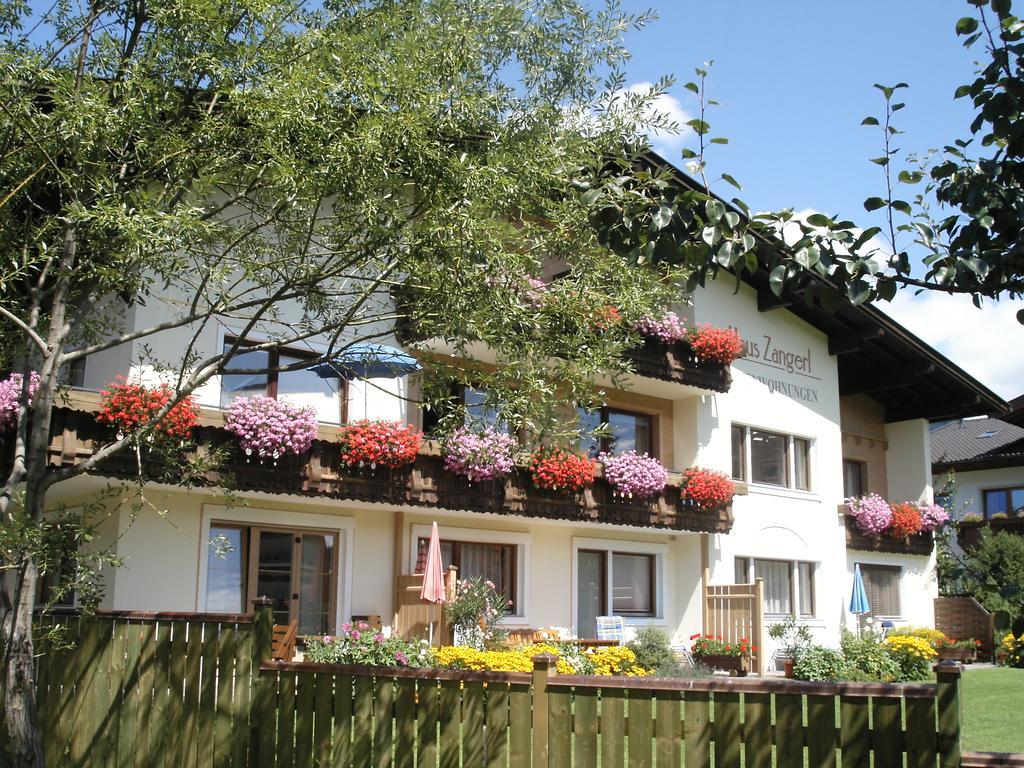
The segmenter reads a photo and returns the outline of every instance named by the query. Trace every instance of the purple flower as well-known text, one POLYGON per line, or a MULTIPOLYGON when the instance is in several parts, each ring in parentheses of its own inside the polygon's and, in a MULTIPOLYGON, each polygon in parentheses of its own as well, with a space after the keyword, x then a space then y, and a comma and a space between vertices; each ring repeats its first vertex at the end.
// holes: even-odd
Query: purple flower
POLYGON ((361 633, 357 630, 353 630, 350 635, 351 639, 356 641, 360 640, 361 636, 361 633))
POLYGON ((920 510, 922 522, 922 530, 927 531, 933 531, 939 528, 949 520, 949 513, 941 506, 937 504, 921 505, 920 510))
POLYGON ((514 466, 514 452, 517 442, 510 436, 489 428, 480 433, 476 433, 464 427, 458 429, 445 441, 444 450, 445 458, 444 465, 447 470, 466 477, 473 483, 495 478, 510 473, 514 466))
POLYGON ((869 536, 877 536, 887 529, 892 521, 892 510, 888 503, 877 494, 871 494, 858 498, 847 499, 851 515, 862 533, 869 536))
POLYGON ((668 477, 665 467, 656 459, 644 454, 638 454, 635 450, 619 454, 600 453, 598 459, 604 466, 604 476, 617 492, 624 496, 645 499, 656 495, 664 490, 668 477))
POLYGON ((310 408, 298 408, 280 400, 264 396, 246 397, 238 396, 230 404, 225 426, 228 431, 236 435, 245 454, 275 459, 288 454, 300 454, 309 449, 317 433, 317 414, 310 408))
POLYGON ((349 622, 347 622, 342 625, 342 629, 344 633, 349 633, 352 629, 352 624, 349 622))
POLYGON ((401 666, 408 666, 408 658, 404 653, 400 651, 396 651, 394 655, 395 657, 395 661, 401 666))
MULTIPOLYGON (((0 434, 14 427, 17 419, 17 415, 22 395, 23 377, 21 373, 12 373, 8 378, 0 383, 0 434)), ((29 381, 29 397, 34 395, 39 383, 39 374, 32 370, 29 381)))
POLYGON ((366 630, 370 628, 370 626, 367 622, 363 621, 359 621, 356 627, 360 630, 366 630))
POLYGON ((326 635, 322 637, 322 642, 327 643, 331 643, 333 640, 332 636, 328 635, 326 635))
POLYGON ((384 638, 383 634, 379 633, 375 633, 373 637, 373 641, 378 644, 383 643, 385 638, 384 638))
POLYGON ((643 317, 634 324, 634 328, 643 335, 657 338, 667 343, 673 342, 683 338, 686 334, 687 330, 681 319, 673 312, 668 312, 660 317, 647 316, 643 317))

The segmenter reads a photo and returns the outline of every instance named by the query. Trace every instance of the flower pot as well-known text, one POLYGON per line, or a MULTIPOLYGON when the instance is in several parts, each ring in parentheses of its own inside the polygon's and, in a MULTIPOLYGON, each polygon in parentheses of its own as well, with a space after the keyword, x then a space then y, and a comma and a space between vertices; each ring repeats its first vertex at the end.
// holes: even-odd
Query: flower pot
POLYGON ((699 663, 716 670, 728 671, 731 676, 746 676, 748 671, 747 666, 747 657, 722 654, 695 654, 694 659, 699 663))
POLYGON ((784 661, 784 674, 786 678, 792 679, 793 677, 794 663, 793 659, 787 658, 784 661))

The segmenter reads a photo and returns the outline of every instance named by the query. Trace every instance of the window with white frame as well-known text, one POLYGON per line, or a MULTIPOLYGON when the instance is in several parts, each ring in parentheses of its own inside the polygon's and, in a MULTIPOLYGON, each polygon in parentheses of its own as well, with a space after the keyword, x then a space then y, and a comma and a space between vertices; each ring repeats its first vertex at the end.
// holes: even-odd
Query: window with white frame
POLYGON ((596 617, 606 615, 616 615, 628 618, 652 618, 658 616, 662 597, 661 568, 661 552, 654 548, 631 543, 605 542, 598 540, 579 541, 576 551, 576 632, 581 637, 596 637, 596 617))
POLYGON ((760 578, 764 584, 764 610, 767 615, 794 615, 794 606, 798 609, 798 616, 803 617, 813 617, 815 613, 815 563, 804 561, 793 561, 738 557, 735 561, 735 583, 751 583, 760 578))
POLYGON ((732 474, 734 479, 800 490, 810 490, 811 485, 810 470, 810 439, 739 425, 733 425, 731 430, 732 450, 732 474))

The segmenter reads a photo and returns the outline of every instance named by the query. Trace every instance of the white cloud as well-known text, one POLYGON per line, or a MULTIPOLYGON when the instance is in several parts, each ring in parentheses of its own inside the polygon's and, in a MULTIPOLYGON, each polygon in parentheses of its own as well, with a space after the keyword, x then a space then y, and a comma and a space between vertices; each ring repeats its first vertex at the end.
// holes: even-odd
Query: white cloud
POLYGON ((974 307, 969 296, 953 295, 930 291, 915 296, 912 289, 902 289, 891 303, 880 302, 877 306, 1005 399, 1016 397, 1024 392, 1024 326, 1017 322, 1016 315, 1022 303, 1005 300, 998 302, 986 301, 980 309, 974 307))
MULTIPOLYGON (((655 114, 662 116, 679 127, 679 133, 654 130, 649 137, 655 150, 671 161, 677 160, 676 154, 694 134, 691 128, 686 126, 686 122, 692 119, 692 115, 685 109, 681 101, 669 92, 661 94, 653 99, 647 113, 647 118, 653 118, 655 114)), ((642 81, 626 87, 622 92, 628 94, 646 94, 653 86, 652 82, 642 81)))

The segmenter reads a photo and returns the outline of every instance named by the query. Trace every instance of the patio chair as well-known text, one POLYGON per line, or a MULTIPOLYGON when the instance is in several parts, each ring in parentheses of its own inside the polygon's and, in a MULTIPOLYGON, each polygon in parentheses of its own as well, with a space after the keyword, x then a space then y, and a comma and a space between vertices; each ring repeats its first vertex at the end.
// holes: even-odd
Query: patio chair
POLYGON ((596 616, 596 634, 598 640, 610 641, 614 641, 620 644, 624 643, 626 639, 626 630, 623 617, 619 616, 596 616))

